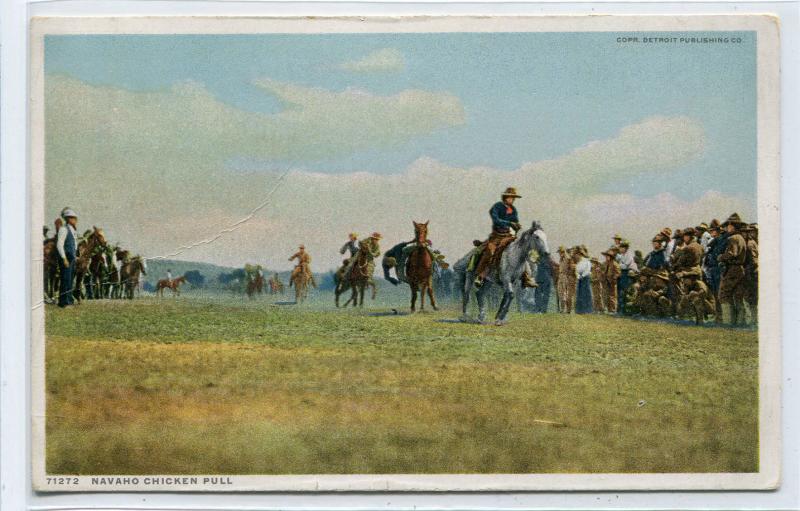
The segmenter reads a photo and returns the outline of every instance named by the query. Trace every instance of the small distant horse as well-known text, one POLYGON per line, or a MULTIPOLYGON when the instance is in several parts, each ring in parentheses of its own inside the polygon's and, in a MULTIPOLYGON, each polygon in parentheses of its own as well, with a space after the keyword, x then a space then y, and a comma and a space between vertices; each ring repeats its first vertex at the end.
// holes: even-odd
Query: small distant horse
POLYGON ((309 283, 314 283, 306 271, 299 271, 289 279, 289 285, 290 287, 294 286, 295 290, 295 303, 301 303, 308 297, 308 289, 309 283))
POLYGON ((177 295, 178 297, 180 294, 180 286, 187 281, 185 276, 181 276, 174 279, 161 279, 157 282, 156 291, 159 296, 163 296, 164 289, 171 289, 173 296, 177 295))
POLYGON ((413 313, 416 309, 417 294, 419 294, 420 300, 420 311, 424 311, 425 299, 425 294, 428 294, 433 309, 438 311, 433 286, 433 258, 428 247, 427 235, 429 222, 421 223, 413 222, 415 233, 415 242, 416 246, 409 252, 406 262, 406 267, 405 272, 406 278, 411 288, 411 310, 413 313))
POLYGON ((284 290, 284 285, 280 279, 276 276, 268 281, 270 294, 279 294, 277 293, 283 294, 284 290))
POLYGON ((246 291, 248 298, 252 299, 256 292, 260 294, 263 292, 264 280, 263 276, 259 273, 252 277, 248 278, 248 281, 246 291))

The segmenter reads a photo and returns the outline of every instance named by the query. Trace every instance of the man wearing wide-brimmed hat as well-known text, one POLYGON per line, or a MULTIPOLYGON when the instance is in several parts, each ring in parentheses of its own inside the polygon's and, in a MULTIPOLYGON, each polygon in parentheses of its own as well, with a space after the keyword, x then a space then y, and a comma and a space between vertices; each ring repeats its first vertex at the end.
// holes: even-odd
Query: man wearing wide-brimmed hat
POLYGON ((759 272, 758 253, 758 223, 752 223, 743 229, 747 247, 747 254, 745 260, 745 292, 744 301, 748 311, 748 323, 755 326, 758 322, 758 276, 759 272))
POLYGON ((75 263, 77 256, 77 238, 76 231, 78 218, 76 213, 71 208, 65 207, 61 213, 64 223, 58 230, 56 237, 56 246, 60 261, 60 279, 58 305, 63 308, 74 303, 73 290, 73 286, 75 263))
POLYGON ((703 249, 705 254, 707 250, 708 245, 711 239, 711 236, 709 232, 709 225, 702 221, 699 225, 694 228, 698 241, 703 249))
POLYGON ((660 233, 652 239, 652 250, 645 258, 642 266, 654 270, 659 270, 668 266, 667 258, 665 252, 664 243, 665 239, 660 233))
POLYGON ((711 237, 704 259, 703 269, 710 291, 714 297, 716 310, 715 315, 715 320, 718 324, 722 322, 722 317, 721 306, 719 298, 719 290, 721 281, 722 267, 718 261, 718 256, 724 252, 726 245, 727 237, 727 233, 722 232, 719 220, 714 219, 710 222, 708 231, 711 237))
POLYGON ((605 299, 604 309, 609 313, 616 313, 618 306, 618 293, 617 291, 618 281, 621 274, 620 265, 616 261, 615 257, 617 253, 613 247, 601 253, 605 257, 605 261, 601 265, 601 270, 603 277, 602 283, 603 285, 603 295, 605 299))
POLYGON ((619 265, 621 272, 617 287, 617 306, 618 312, 624 312, 624 297, 627 289, 631 282, 629 276, 630 270, 638 271, 638 266, 635 261, 634 254, 630 252, 630 244, 628 240, 622 240, 620 244, 615 258, 619 265))
MULTIPOLYGON (((521 230, 518 213, 514 203, 515 199, 521 198, 514 187, 508 187, 501 195, 501 200, 493 205, 489 212, 492 220, 492 231, 488 240, 481 245, 481 255, 475 271, 476 275, 474 285, 480 287, 497 257, 507 245, 514 241, 516 232, 521 230)), ((534 288, 537 285, 526 272, 522 276, 523 286, 534 288)))
POLYGON ((725 251, 717 257, 718 261, 724 265, 720 287, 719 296, 722 312, 723 322, 733 325, 745 324, 744 296, 745 292, 745 263, 747 255, 747 243, 740 231, 746 226, 737 213, 733 213, 722 225, 728 234, 725 251))
POLYGON ((650 276, 647 286, 647 290, 641 294, 641 298, 640 302, 644 314, 654 316, 666 316, 670 314, 672 307, 672 302, 668 296, 670 275, 665 268, 657 271, 651 270, 647 272, 650 276))
POLYGON ((603 284, 604 277, 602 271, 602 265, 597 257, 590 257, 591 269, 591 279, 592 301, 593 312, 600 313, 605 311, 605 304, 606 300, 604 295, 603 284))
POLYGON ((297 252, 290 257, 289 261, 297 260, 297 264, 293 270, 290 277, 290 282, 294 280, 302 271, 307 275, 311 283, 316 287, 316 285, 310 268, 311 258, 310 254, 306 252, 304 244, 300 244, 297 252))
POLYGON ((716 314, 715 298, 708 287, 702 280, 702 271, 697 267, 684 271, 679 272, 675 275, 681 280, 684 293, 678 305, 678 312, 680 316, 690 315, 694 317, 695 324, 700 325, 704 323, 705 319, 708 314, 716 314))

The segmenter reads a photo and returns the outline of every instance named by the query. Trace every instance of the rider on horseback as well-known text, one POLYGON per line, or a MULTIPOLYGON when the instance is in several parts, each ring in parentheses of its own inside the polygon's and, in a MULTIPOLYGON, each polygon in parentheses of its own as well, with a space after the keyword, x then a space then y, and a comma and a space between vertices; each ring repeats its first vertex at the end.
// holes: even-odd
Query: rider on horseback
MULTIPOLYGON (((477 287, 481 286, 489 271, 499 259, 503 249, 516 239, 515 233, 521 230, 517 209, 513 204, 516 198, 521 198, 514 187, 508 187, 501 196, 501 201, 494 204, 489 211, 493 225, 492 232, 487 240, 481 243, 479 258, 476 270, 476 277, 474 283, 477 287)), ((536 283, 530 277, 526 271, 521 278, 524 287, 537 287, 536 283)))
POLYGON ((298 252, 289 258, 289 262, 295 259, 299 261, 293 270, 290 279, 291 282, 301 273, 305 273, 310 282, 316 287, 316 285, 310 268, 311 256, 305 251, 305 247, 302 243, 298 248, 298 252))

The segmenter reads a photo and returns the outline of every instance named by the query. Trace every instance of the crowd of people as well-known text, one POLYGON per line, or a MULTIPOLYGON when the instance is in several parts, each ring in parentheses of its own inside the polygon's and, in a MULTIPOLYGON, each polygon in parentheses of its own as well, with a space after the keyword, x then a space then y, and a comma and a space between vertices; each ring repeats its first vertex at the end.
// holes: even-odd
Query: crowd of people
POLYGON ((618 234, 613 236, 613 244, 601 253, 602 259, 591 257, 585 246, 559 247, 559 261, 553 263, 553 278, 556 282, 559 311, 565 313, 601 313, 635 315, 680 319, 691 318, 699 325, 712 318, 717 323, 737 326, 758 324, 758 224, 744 222, 736 212, 721 223, 717 220, 681 229, 662 228, 652 239, 652 250, 644 257, 640 251, 631 251, 630 243, 618 234))

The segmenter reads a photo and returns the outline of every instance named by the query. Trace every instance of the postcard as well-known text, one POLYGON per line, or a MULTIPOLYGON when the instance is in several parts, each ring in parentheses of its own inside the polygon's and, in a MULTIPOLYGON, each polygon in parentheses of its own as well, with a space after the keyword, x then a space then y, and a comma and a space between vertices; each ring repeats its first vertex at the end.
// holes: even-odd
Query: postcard
POLYGON ((230 18, 226 17, 34 18, 31 25, 30 189, 33 476, 35 491, 489 491, 515 490, 770 489, 780 485, 779 22, 770 15, 656 16, 230 18))

